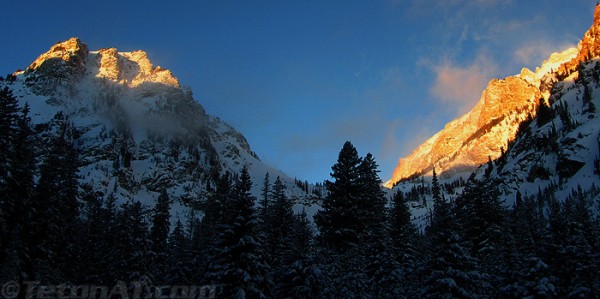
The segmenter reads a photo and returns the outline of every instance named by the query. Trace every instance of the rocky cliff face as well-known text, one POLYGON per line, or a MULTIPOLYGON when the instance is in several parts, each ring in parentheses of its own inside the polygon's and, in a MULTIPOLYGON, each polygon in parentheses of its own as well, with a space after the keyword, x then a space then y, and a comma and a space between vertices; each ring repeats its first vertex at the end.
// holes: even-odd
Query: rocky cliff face
POLYGON ((594 20, 592 26, 587 30, 582 39, 578 44, 577 48, 578 52, 577 55, 567 62, 562 65, 558 72, 563 77, 576 70, 580 63, 587 61, 592 58, 600 56, 600 5, 596 5, 594 16, 594 20))
POLYGON ((435 167, 438 173, 452 174, 452 172, 470 170, 483 163, 487 162, 489 158, 495 159, 501 154, 502 148, 506 149, 508 142, 514 137, 519 123, 527 118, 529 114, 534 113, 541 95, 540 90, 521 77, 515 76, 500 80, 496 79, 491 81, 476 106, 467 114, 447 124, 444 129, 432 137, 407 157, 400 160, 391 180, 386 183, 390 188, 396 182, 404 178, 429 172, 435 167))
POLYGON ((15 73, 16 80, 0 82, 0 89, 7 85, 19 100, 20 105, 30 104, 32 121, 42 143, 52 132, 52 124, 58 121, 66 121, 71 124, 76 132, 74 141, 80 156, 79 179, 82 188, 97 191, 105 197, 113 196, 122 201, 138 200, 151 205, 161 190, 166 189, 175 203, 173 216, 184 217, 182 209, 198 200, 215 185, 215 181, 220 174, 239 172, 243 166, 248 166, 257 195, 261 192, 259 185, 268 171, 273 179, 279 175, 288 187, 290 195, 301 196, 305 193, 295 186, 293 179, 263 163, 253 151, 243 135, 218 118, 207 114, 201 104, 194 100, 191 90, 180 86, 178 79, 168 70, 153 65, 144 51, 120 52, 113 47, 90 52, 85 43, 75 37, 52 46, 49 51, 41 55, 23 72, 15 73))
POLYGON ((96 57, 95 64, 98 68, 98 72, 97 76, 102 78, 121 83, 129 87, 136 87, 143 83, 149 82, 160 83, 173 87, 180 87, 178 80, 172 74, 169 70, 163 69, 159 66, 154 68, 144 51, 136 51, 119 53, 116 48, 106 48, 95 52, 96 57))
POLYGON ((554 84, 549 99, 550 106, 545 113, 532 120, 522 123, 518 134, 505 153, 496 161, 478 169, 474 174, 479 179, 493 179, 508 204, 512 204, 518 192, 525 197, 532 197, 564 199, 575 192, 582 196, 597 198, 600 191, 596 186, 600 175, 600 120, 597 113, 597 108, 600 104, 600 61, 593 59, 581 63, 570 76, 554 84))
POLYGON ((519 124, 535 114, 540 100, 547 101, 553 85, 577 70, 581 62, 600 55, 600 6, 596 6, 593 25, 586 33, 577 48, 568 49, 560 53, 555 53, 541 66, 535 72, 525 69, 518 75, 499 80, 492 80, 483 92, 479 101, 473 109, 463 116, 447 124, 444 129, 433 136, 405 158, 401 158, 386 186, 391 187, 399 181, 412 176, 426 174, 435 167, 438 173, 449 176, 456 172, 471 171, 482 164, 499 157, 515 137, 519 124))

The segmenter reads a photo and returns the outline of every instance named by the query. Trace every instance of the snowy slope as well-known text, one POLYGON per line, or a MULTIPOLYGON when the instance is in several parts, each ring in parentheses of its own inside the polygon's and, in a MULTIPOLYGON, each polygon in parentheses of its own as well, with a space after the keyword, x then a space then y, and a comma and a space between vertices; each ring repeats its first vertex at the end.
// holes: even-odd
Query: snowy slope
MULTIPOLYGON (((581 190, 590 198, 600 199, 600 132, 600 119, 596 109, 600 104, 600 59, 594 59, 583 64, 579 71, 572 72, 570 76, 555 82, 549 94, 550 111, 544 119, 538 116, 522 123, 514 141, 510 143, 506 152, 490 164, 486 163, 477 168, 473 173, 465 172, 453 177, 439 176, 443 195, 447 200, 451 201, 461 194, 465 182, 471 174, 479 180, 493 180, 501 192, 500 198, 508 208, 514 204, 518 192, 524 197, 536 198, 541 194, 563 200, 574 191, 581 190)), ((428 224, 433 202, 431 191, 431 174, 401 182, 388 192, 403 191, 408 199, 413 194, 410 204, 415 223, 423 230, 428 224)))
POLYGON ((144 51, 120 52, 113 48, 89 51, 84 43, 74 37, 56 45, 36 59, 25 71, 14 74, 16 80, 0 81, 0 87, 8 86, 23 106, 27 102, 31 108, 32 124, 42 131, 58 112, 62 112, 78 131, 76 146, 80 153, 81 165, 79 172, 81 185, 99 191, 102 197, 114 196, 120 201, 140 201, 151 208, 162 189, 166 189, 173 201, 172 214, 175 218, 185 217, 189 212, 189 205, 203 201, 209 188, 213 188, 219 175, 238 172, 244 165, 248 166, 254 185, 252 191, 259 196, 264 176, 268 171, 273 182, 278 175, 287 187, 288 195, 299 200, 306 196, 305 192, 294 184, 294 180, 278 170, 262 162, 252 150, 242 134, 218 118, 208 115, 200 104, 194 99, 190 88, 182 88, 170 71, 153 66, 144 51))
MULTIPOLYGON (((551 109, 554 116, 545 121, 540 121, 539 117, 533 121, 523 124, 520 134, 503 157, 494 164, 494 168, 490 175, 501 182, 500 188, 508 202, 512 202, 517 191, 524 195, 535 195, 539 190, 551 189, 557 198, 565 198, 571 191, 580 187, 584 190, 589 190, 600 186, 600 175, 597 162, 600 157, 600 120, 595 108, 600 104, 600 64, 598 58, 583 64, 581 69, 563 80, 554 84, 550 98, 551 109)), ((477 175, 483 176, 481 169, 477 175)))

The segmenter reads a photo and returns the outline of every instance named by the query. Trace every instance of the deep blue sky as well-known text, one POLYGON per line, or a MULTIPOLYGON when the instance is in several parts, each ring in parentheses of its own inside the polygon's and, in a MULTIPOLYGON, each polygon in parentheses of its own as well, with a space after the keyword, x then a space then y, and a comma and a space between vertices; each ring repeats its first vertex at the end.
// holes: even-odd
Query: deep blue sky
POLYGON ((474 105, 489 79, 519 73, 522 67, 536 68, 550 53, 575 45, 591 24, 596 0, 556 1, 447 0, 325 1, 189 1, 9 1, 3 4, 0 14, 4 28, 0 52, 0 75, 25 67, 53 44, 73 36, 81 38, 93 50, 115 46, 119 51, 145 50, 154 64, 172 70, 181 83, 191 87, 197 100, 211 113, 230 123, 245 135, 253 148, 262 159, 292 176, 313 181, 326 179, 341 147, 346 140, 352 141, 362 155, 372 152, 380 165, 382 180, 388 180, 399 157, 409 154, 418 145, 474 105))

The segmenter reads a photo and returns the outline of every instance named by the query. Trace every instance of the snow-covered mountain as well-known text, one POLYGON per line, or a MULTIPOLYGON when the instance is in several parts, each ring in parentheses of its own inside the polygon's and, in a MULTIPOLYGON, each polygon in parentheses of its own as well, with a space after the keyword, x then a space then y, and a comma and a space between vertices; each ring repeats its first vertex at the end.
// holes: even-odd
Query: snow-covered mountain
POLYGON ((254 185, 253 190, 258 196, 266 173, 269 172, 272 181, 279 175, 286 186, 290 196, 301 197, 306 194, 290 177, 261 161, 251 148, 244 136, 219 118, 207 114, 203 107, 194 98, 190 89, 182 86, 169 70, 153 66, 144 51, 120 52, 113 47, 91 52, 85 43, 75 38, 53 45, 49 51, 39 56, 29 67, 0 82, 0 87, 7 86, 19 100, 20 105, 30 104, 32 121, 38 134, 42 134, 59 111, 77 130, 76 146, 80 154, 82 164, 79 169, 80 183, 107 196, 112 194, 122 201, 137 200, 152 205, 162 189, 166 189, 175 201, 174 207, 175 213, 183 213, 183 206, 189 202, 201 200, 206 191, 214 187, 216 179, 225 172, 238 173, 244 165, 248 166, 254 185))
POLYGON ((409 157, 401 159, 394 175, 387 185, 394 188, 387 192, 403 191, 411 204, 411 211, 415 221, 422 230, 427 224, 433 204, 431 189, 431 177, 434 167, 439 176, 443 196, 451 201, 460 195, 469 176, 498 186, 501 200, 508 206, 514 204, 516 198, 534 198, 540 202, 551 197, 562 200, 575 193, 596 200, 600 194, 600 119, 596 108, 600 103, 600 37, 595 34, 600 31, 600 6, 596 6, 594 23, 577 47, 552 55, 543 65, 534 72, 524 69, 519 75, 499 80, 492 80, 484 92, 480 101, 469 113, 449 123, 445 128, 419 147, 409 157))
POLYGON ((550 104, 549 108, 539 109, 537 117, 521 124, 516 138, 509 147, 506 153, 497 160, 477 170, 476 175, 481 178, 487 177, 495 180, 504 196, 511 203, 518 192, 523 196, 536 196, 540 193, 552 194, 558 198, 565 198, 576 189, 597 197, 600 185, 600 120, 596 109, 600 104, 600 60, 596 58, 580 64, 577 71, 571 72, 569 76, 556 82, 553 86, 549 100, 550 104))
POLYGON ((597 5, 593 24, 576 48, 572 48, 559 53, 554 53, 534 72, 524 68, 520 74, 502 79, 491 80, 475 107, 468 113, 449 123, 440 131, 414 150, 409 156, 400 159, 391 179, 385 184, 388 188, 400 181, 415 176, 427 174, 435 167, 438 172, 447 177, 458 172, 470 172, 482 164, 500 157, 514 139, 521 122, 536 114, 540 101, 548 102, 553 84, 576 71, 580 63, 599 56, 600 52, 600 10, 597 5))

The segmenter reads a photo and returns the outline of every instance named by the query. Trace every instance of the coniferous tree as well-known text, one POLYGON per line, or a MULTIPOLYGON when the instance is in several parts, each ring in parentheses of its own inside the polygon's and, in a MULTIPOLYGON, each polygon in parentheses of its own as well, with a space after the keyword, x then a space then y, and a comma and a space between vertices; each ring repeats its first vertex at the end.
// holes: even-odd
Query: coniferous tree
POLYGON ((77 276, 73 271, 75 267, 78 242, 76 238, 79 225, 78 183, 77 179, 78 165, 78 154, 73 145, 73 129, 67 122, 61 114, 54 117, 58 124, 57 134, 51 137, 48 152, 40 168, 40 177, 32 201, 32 216, 28 223, 28 234, 26 243, 31 251, 29 263, 31 274, 36 274, 48 281, 71 279, 77 276))
POLYGON ((594 285, 594 276, 597 275, 597 269, 593 269, 593 254, 590 237, 585 231, 584 227, 591 228, 591 219, 585 201, 585 195, 575 191, 572 195, 567 197, 563 204, 556 200, 551 200, 549 208, 549 219, 551 238, 548 254, 548 260, 551 271, 556 277, 556 284, 558 296, 566 296, 587 297, 592 296, 594 285))
POLYGON ((264 222, 266 216, 269 213, 271 185, 269 172, 268 174, 268 171, 265 175, 262 188, 261 189, 261 196, 260 207, 261 205, 260 213, 260 215, 264 222))
POLYGON ((477 260, 473 258, 468 249, 463 245, 463 241, 458 233, 457 221, 452 210, 452 205, 442 198, 438 200, 434 200, 434 209, 432 221, 427 233, 430 256, 425 265, 424 286, 421 296, 429 298, 475 298, 480 296, 479 292, 482 288, 487 288, 484 281, 482 281, 480 273, 477 272, 477 260))
POLYGON ((81 244, 78 256, 78 273, 79 277, 76 281, 83 284, 90 284, 113 285, 117 280, 122 279, 119 275, 122 270, 122 266, 121 262, 124 258, 120 255, 118 248, 120 245, 120 229, 117 225, 115 198, 111 193, 105 201, 100 192, 95 191, 88 185, 82 185, 83 190, 81 198, 84 203, 81 213, 81 219, 80 236, 81 244))
POLYGON ((123 280, 129 281, 132 288, 134 284, 147 283, 152 280, 151 272, 153 261, 152 246, 152 242, 149 235, 147 217, 147 212, 139 201, 131 203, 125 203, 122 207, 117 216, 117 228, 119 232, 116 237, 121 241, 117 244, 117 253, 121 259, 117 268, 120 270, 118 277, 123 280))
POLYGON ((9 198, 11 194, 8 189, 8 182, 12 175, 9 168, 14 154, 14 144, 17 133, 18 105, 17 101, 8 87, 4 87, 0 92, 0 185, 0 263, 4 264, 9 248, 8 239, 9 241, 12 228, 14 226, 12 218, 14 214, 15 204, 14 199, 9 198))
POLYGON ((36 166, 34 147, 34 137, 29 118, 29 107, 26 103, 17 119, 15 135, 12 139, 6 177, 0 180, 0 191, 0 245, 0 278, 15 279, 17 274, 21 272, 22 262, 28 256, 28 249, 23 242, 28 218, 30 202, 35 188, 34 177, 36 166))
POLYGON ((441 190, 435 169, 436 168, 433 168, 432 179, 432 195, 434 203, 434 209, 437 201, 439 206, 443 205, 440 203, 442 199, 441 190))
POLYGON ((478 256, 485 247, 494 246, 492 242, 505 232, 500 231, 505 215, 505 210, 499 200, 499 192, 497 188, 497 184, 492 180, 481 181, 476 179, 471 179, 467 183, 463 192, 456 200, 456 205, 457 215, 462 225, 461 229, 463 233, 465 241, 470 243, 472 255, 478 256))
POLYGON ((166 189, 163 189, 158 198, 152 216, 152 227, 150 232, 150 236, 152 243, 152 249, 155 256, 154 265, 157 277, 162 277, 162 273, 164 270, 167 253, 167 244, 170 228, 170 216, 169 212, 170 204, 168 195, 166 189))
MULTIPOLYGON (((226 173, 217 180, 215 191, 208 196, 204 208, 204 216, 200 223, 198 231, 198 251, 194 255, 194 261, 199 264, 194 271, 203 272, 207 271, 210 263, 209 259, 203 257, 216 255, 219 232, 227 225, 226 216, 233 213, 232 208, 230 205, 230 200, 233 188, 231 180, 231 175, 226 173)), ((228 217, 230 222, 232 217, 228 217)))
POLYGON ((502 246, 510 243, 504 223, 506 212, 499 200, 499 192, 497 188, 497 183, 491 179, 481 180, 471 178, 467 183, 461 195, 457 198, 455 207, 457 218, 457 222, 460 223, 460 233, 465 246, 469 249, 472 256, 478 259, 478 269, 481 275, 481 279, 489 288, 480 290, 480 295, 490 296, 495 286, 501 284, 501 270, 504 257, 503 258, 502 246))
POLYGON ((180 285, 192 282, 187 280, 188 273, 186 273, 186 258, 189 244, 189 240, 185 235, 183 225, 178 219, 172 232, 169 236, 167 249, 168 253, 166 267, 166 272, 165 283, 172 285, 180 285))
POLYGON ((359 157, 357 151, 350 142, 346 142, 340 152, 337 163, 333 166, 331 175, 334 181, 325 183, 329 192, 323 203, 323 209, 316 214, 315 221, 321 232, 320 237, 322 253, 328 256, 322 262, 330 286, 324 289, 325 296, 344 297, 352 297, 367 294, 374 296, 384 296, 390 289, 383 289, 382 286, 390 286, 388 276, 384 274, 396 270, 394 264, 389 262, 391 242, 389 238, 389 228, 386 221, 385 199, 384 194, 381 190, 381 181, 377 173, 377 165, 370 153, 364 159, 359 157))
POLYGON ((372 235, 382 232, 382 226, 386 225, 385 195, 381 188, 382 182, 378 174, 378 166, 373 157, 369 152, 362 160, 358 167, 359 175, 359 187, 361 191, 358 197, 356 208, 360 211, 359 215, 359 221, 365 224, 361 234, 368 235, 372 235))
POLYGON ((294 215, 292 209, 292 203, 285 194, 285 187, 278 176, 273 185, 272 196, 272 202, 270 205, 269 212, 266 216, 264 228, 266 240, 265 241, 265 247, 270 256, 270 263, 274 273, 278 273, 282 271, 281 267, 285 264, 286 252, 292 244, 292 235, 294 227, 294 215))
POLYGON ((414 287, 417 284, 411 283, 417 280, 416 271, 419 258, 418 249, 419 249, 420 237, 415 226, 411 221, 411 215, 409 207, 404 197, 404 194, 400 189, 394 193, 392 200, 392 206, 390 210, 390 233, 393 251, 395 255, 396 261, 401 265, 401 284, 400 288, 406 295, 419 296, 414 287))
POLYGON ((358 200, 357 195, 361 194, 360 176, 359 167, 362 160, 358 155, 356 148, 348 141, 344 145, 339 154, 338 159, 336 164, 332 166, 332 171, 331 175, 334 181, 326 181, 326 186, 329 193, 323 201, 321 210, 315 215, 315 220, 320 232, 320 239, 323 244, 334 249, 342 250, 355 245, 359 240, 359 235, 361 232, 361 223, 359 223, 359 212, 356 208, 356 204, 358 200))
POLYGON ((80 273, 83 277, 82 282, 86 283, 94 281, 101 282, 100 273, 104 271, 100 260, 101 256, 99 253, 101 246, 101 231, 105 229, 105 223, 102 223, 102 198, 95 193, 90 186, 84 184, 81 198, 84 203, 81 211, 82 221, 81 229, 82 243, 81 251, 79 256, 81 268, 80 273), (93 248, 99 248, 95 252, 93 248))
POLYGON ((12 92, 7 86, 0 90, 0 136, 3 136, 0 139, 0 186, 6 185, 5 181, 8 175, 8 170, 14 139, 17 133, 17 122, 19 109, 18 107, 18 103, 12 92))
POLYGON ((230 202, 231 206, 230 215, 226 215, 223 230, 219 237, 217 249, 207 276, 209 282, 221 284, 223 292, 222 296, 228 298, 232 297, 243 298, 265 298, 269 296, 272 286, 267 276, 269 270, 262 251, 263 241, 258 231, 259 221, 254 208, 255 199, 250 193, 252 184, 248 170, 245 166, 241 172, 232 192, 230 202))
POLYGON ((314 232, 308 219, 307 213, 303 210, 300 214, 295 215, 295 219, 291 239, 291 244, 286 253, 284 271, 280 273, 281 277, 277 283, 275 291, 277 298, 321 298, 321 272, 316 263, 313 245, 314 232))

